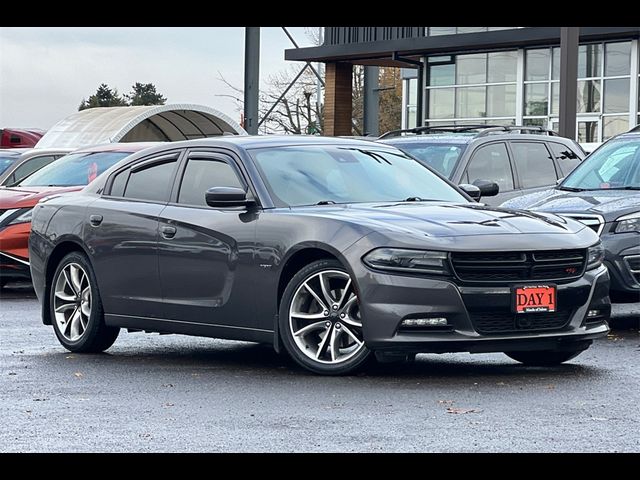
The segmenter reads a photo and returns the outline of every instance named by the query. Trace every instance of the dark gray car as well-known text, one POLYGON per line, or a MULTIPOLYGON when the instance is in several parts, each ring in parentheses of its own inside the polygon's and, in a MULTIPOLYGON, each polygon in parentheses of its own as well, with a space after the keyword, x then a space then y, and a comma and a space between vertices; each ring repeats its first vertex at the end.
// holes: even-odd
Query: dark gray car
POLYGON ((617 302, 640 302, 640 126, 630 132, 614 137, 594 152, 557 187, 510 200, 502 206, 512 208, 522 208, 535 211, 552 212, 575 218, 586 224, 600 235, 606 251, 605 263, 608 267, 612 278, 611 285, 612 299, 617 302))
POLYGON ((436 170, 456 184, 473 184, 485 189, 492 182, 498 183, 499 194, 489 197, 486 193, 483 202, 492 205, 498 205, 511 198, 545 189, 556 184, 557 180, 569 174, 586 155, 577 142, 538 127, 475 125, 460 126, 442 126, 422 127, 391 132, 380 137, 380 141, 394 146, 410 154, 426 165, 436 170))
POLYGON ((608 331, 608 276, 597 235, 581 223, 555 216, 486 208, 472 201, 465 193, 392 146, 356 140, 288 136, 284 137, 239 137, 180 142, 144 150, 108 170, 80 193, 40 201, 34 212, 30 240, 31 269, 45 324, 52 324, 59 341, 71 351, 102 351, 114 343, 120 328, 265 342, 287 351, 297 363, 314 372, 329 374, 351 373, 375 353, 382 360, 408 359, 418 352, 502 352, 525 364, 552 365, 571 359, 608 331))

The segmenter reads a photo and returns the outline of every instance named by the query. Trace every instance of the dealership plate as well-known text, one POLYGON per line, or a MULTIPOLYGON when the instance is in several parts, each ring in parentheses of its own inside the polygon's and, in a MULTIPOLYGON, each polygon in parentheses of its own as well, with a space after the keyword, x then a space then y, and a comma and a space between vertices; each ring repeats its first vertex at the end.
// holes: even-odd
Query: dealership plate
POLYGON ((515 313, 521 313, 550 312, 555 312, 557 307, 557 289, 555 285, 529 285, 527 286, 517 286, 513 288, 512 295, 513 300, 512 303, 515 313))

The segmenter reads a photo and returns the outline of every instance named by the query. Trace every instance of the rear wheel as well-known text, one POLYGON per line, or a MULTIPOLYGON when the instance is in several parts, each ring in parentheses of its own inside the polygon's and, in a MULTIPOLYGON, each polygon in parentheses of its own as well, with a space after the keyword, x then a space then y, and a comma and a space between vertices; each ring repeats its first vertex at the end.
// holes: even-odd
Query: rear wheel
POLYGON ((104 316, 94 272, 89 261, 85 255, 77 252, 72 252, 64 257, 58 266, 54 274, 50 297, 50 312, 55 333, 61 344, 67 349, 73 352, 100 352, 109 348, 115 341, 119 333, 119 328, 106 326, 104 322, 104 316))
POLYGON ((553 366, 561 364, 574 358, 585 350, 580 350, 558 351, 532 351, 510 352, 503 352, 509 357, 528 366, 553 366))
POLYGON ((316 373, 328 375, 352 374, 370 358, 371 353, 364 344, 363 331, 358 299, 351 277, 337 260, 318 260, 306 266, 293 277, 286 288, 281 303, 279 313, 280 330, 284 346, 291 357, 301 366, 316 373))

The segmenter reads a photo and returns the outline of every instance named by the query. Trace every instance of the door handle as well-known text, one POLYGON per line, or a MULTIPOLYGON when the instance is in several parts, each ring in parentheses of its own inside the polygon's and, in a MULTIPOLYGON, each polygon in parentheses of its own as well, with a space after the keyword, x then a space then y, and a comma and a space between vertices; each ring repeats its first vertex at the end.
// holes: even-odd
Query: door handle
POLYGON ((166 239, 171 239, 176 235, 177 231, 176 227, 170 226, 161 226, 160 229, 160 234, 166 239))
POLYGON ((94 215, 90 215, 89 220, 91 225, 95 227, 99 226, 102 222, 103 220, 103 216, 101 215, 92 214, 94 215))

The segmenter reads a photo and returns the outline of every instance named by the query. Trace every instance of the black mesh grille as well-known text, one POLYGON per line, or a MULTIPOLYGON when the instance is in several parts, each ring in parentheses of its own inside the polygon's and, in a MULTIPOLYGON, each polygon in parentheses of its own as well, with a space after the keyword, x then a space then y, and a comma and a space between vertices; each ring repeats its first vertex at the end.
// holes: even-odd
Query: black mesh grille
POLYGON ((527 280, 560 280, 580 277, 585 269, 586 249, 575 250, 563 250, 528 252, 455 252, 451 254, 451 262, 456 275, 461 281, 478 282, 509 282, 527 280))
POLYGON ((470 315, 471 320, 477 332, 486 334, 497 333, 504 333, 526 331, 537 331, 556 330, 564 328, 569 321, 572 313, 572 310, 561 310, 551 313, 538 313, 516 314, 508 311, 502 312, 471 312, 470 315))

